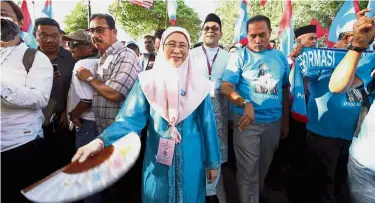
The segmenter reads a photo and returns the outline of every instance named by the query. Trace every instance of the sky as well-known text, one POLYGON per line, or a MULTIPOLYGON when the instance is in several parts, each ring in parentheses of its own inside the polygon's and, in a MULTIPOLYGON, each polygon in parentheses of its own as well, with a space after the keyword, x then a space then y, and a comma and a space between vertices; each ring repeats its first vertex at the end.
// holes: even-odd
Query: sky
MULTIPOLYGON (((65 16, 70 14, 79 0, 52 0, 52 6, 53 18, 59 23, 61 28, 64 29, 66 26, 64 22, 65 16)), ((185 0, 185 3, 192 8, 197 12, 201 20, 204 21, 205 17, 210 13, 214 12, 216 10, 219 0, 185 0)), ((34 1, 30 0, 27 0, 29 11, 32 19, 44 16, 41 12, 44 6, 45 0, 38 0, 34 1)), ((91 13, 109 13, 108 6, 116 0, 91 0, 91 13)), ((143 39, 132 39, 120 26, 116 26, 118 29, 118 39, 127 41, 132 40, 137 41, 138 44, 143 43, 143 39)), ((143 46, 140 46, 142 52, 143 50, 143 46)), ((22 0, 16 0, 21 1, 22 0)))

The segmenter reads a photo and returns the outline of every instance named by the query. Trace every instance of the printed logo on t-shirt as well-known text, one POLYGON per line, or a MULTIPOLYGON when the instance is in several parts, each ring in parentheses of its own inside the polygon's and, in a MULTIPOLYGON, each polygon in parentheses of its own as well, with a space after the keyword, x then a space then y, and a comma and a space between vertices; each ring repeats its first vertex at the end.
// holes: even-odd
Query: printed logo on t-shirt
POLYGON ((357 89, 354 89, 346 93, 346 98, 344 102, 343 103, 343 107, 361 107, 363 99, 362 96, 361 91, 357 89))
POLYGON ((262 63, 259 67, 258 72, 257 78, 253 81, 253 85, 255 85, 255 93, 257 93, 269 95, 274 95, 274 96, 278 95, 278 85, 277 87, 278 80, 274 78, 269 69, 267 65, 262 63))

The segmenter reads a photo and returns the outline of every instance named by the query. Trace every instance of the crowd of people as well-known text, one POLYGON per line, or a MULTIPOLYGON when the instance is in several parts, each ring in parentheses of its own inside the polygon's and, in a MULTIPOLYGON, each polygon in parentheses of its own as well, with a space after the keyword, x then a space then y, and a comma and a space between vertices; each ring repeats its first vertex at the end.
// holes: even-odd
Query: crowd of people
POLYGON ((247 45, 233 46, 226 50, 219 44, 223 34, 221 19, 214 13, 207 15, 202 27, 202 43, 192 44, 188 30, 180 27, 170 27, 144 37, 145 53, 141 53, 138 44, 132 41, 120 41, 117 37, 117 31, 113 17, 107 14, 92 14, 87 30, 79 29, 68 35, 63 33, 58 22, 50 18, 39 18, 35 20, 33 32, 38 44, 38 49, 29 48, 19 36, 24 20, 21 10, 13 1, 1 1, 1 148, 2 176, 1 201, 6 202, 29 202, 19 191, 71 162, 85 162, 87 158, 99 152, 130 132, 137 132, 142 138, 141 156, 129 172, 112 186, 81 201, 92 203, 110 202, 201 203, 230 203, 225 171, 230 161, 235 162, 236 174, 236 195, 239 203, 254 203, 265 202, 262 198, 267 175, 275 156, 289 172, 287 189, 289 201, 295 203, 375 203, 375 108, 373 104, 375 84, 375 52, 366 52, 375 37, 374 19, 364 16, 370 9, 364 9, 357 14, 358 21, 341 32, 333 50, 348 50, 335 69, 312 71, 303 75, 308 122, 304 124, 291 115, 290 85, 295 71, 297 57, 308 47, 316 47, 317 39, 315 25, 306 25, 295 30, 296 46, 288 57, 277 49, 275 40, 271 40, 271 22, 268 17, 261 15, 252 16, 247 23, 247 45), (159 154, 159 142, 169 143, 171 153, 159 154), (232 150, 235 156, 233 161, 230 155, 232 150))

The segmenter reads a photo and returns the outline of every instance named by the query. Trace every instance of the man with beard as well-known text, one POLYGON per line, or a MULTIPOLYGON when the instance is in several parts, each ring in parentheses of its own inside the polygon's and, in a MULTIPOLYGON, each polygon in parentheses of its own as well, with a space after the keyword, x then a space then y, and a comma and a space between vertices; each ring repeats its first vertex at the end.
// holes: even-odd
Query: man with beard
MULTIPOLYGON (((92 102, 92 109, 94 113, 99 135, 114 121, 117 114, 136 80, 141 69, 138 63, 137 55, 131 50, 120 43, 117 39, 117 31, 113 17, 107 14, 94 14, 90 19, 90 27, 86 30, 91 35, 92 43, 99 52, 100 57, 99 61, 99 65, 95 74, 92 74, 89 69, 81 68, 77 70, 76 75, 81 81, 85 82, 94 89, 94 94, 92 102)), ((141 185, 141 169, 142 159, 138 159, 138 161, 129 172, 109 189, 110 200, 105 198, 105 202, 123 202, 125 199, 130 202, 135 202, 140 192, 141 185)))
POLYGON ((21 9, 12 1, 1 1, 1 36, 0 45, 1 67, 1 161, 2 164, 1 169, 1 202, 25 202, 27 201, 19 191, 39 180, 49 173, 44 169, 48 164, 44 158, 45 155, 42 124, 44 119, 42 109, 47 105, 51 92, 53 77, 53 70, 52 65, 46 56, 40 51, 34 52, 32 61, 25 59, 30 57, 32 49, 28 48, 26 44, 20 40, 20 26, 24 23, 24 19, 21 9))
POLYGON ((66 110, 67 98, 75 61, 70 52, 60 46, 61 40, 61 30, 59 24, 54 20, 50 18, 39 18, 35 20, 34 35, 39 46, 38 49, 47 55, 54 67, 54 78, 50 101, 44 110, 46 118, 44 126, 46 140, 51 151, 50 156, 54 156, 53 160, 57 162, 52 164, 52 169, 57 169, 68 163, 69 163, 70 158, 74 153, 74 134, 68 128, 68 122, 66 110))
MULTIPOLYGON (((202 45, 191 50, 191 55, 195 60, 200 61, 202 70, 205 74, 212 84, 210 93, 213 109, 215 114, 216 124, 217 124, 221 147, 222 165, 228 161, 228 101, 221 93, 221 80, 226 66, 230 57, 230 53, 219 47, 219 41, 222 37, 221 22, 220 18, 211 12, 206 18, 202 29, 203 39, 204 41, 202 45)), ((206 183, 206 202, 211 203, 215 203, 219 202, 222 203, 226 202, 226 197, 224 189, 224 183, 222 175, 219 168, 218 176, 212 184, 206 183)))

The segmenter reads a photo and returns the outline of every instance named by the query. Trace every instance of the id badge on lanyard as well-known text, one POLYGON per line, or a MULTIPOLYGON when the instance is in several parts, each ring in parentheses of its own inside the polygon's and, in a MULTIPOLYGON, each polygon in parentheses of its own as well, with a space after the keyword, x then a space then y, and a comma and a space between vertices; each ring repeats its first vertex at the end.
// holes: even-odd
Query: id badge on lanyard
POLYGON ((160 137, 159 143, 158 150, 156 158, 159 163, 169 166, 173 165, 172 164, 174 153, 175 145, 175 141, 171 139, 161 138, 160 137))
POLYGON ((215 82, 212 77, 212 70, 214 63, 216 60, 218 53, 220 49, 218 47, 218 49, 215 55, 214 56, 212 63, 211 65, 209 62, 209 58, 208 60, 207 52, 204 46, 202 45, 203 52, 205 53, 207 65, 209 78, 210 82, 210 97, 213 98, 215 97, 215 82))

